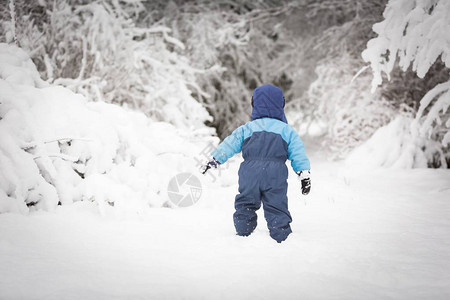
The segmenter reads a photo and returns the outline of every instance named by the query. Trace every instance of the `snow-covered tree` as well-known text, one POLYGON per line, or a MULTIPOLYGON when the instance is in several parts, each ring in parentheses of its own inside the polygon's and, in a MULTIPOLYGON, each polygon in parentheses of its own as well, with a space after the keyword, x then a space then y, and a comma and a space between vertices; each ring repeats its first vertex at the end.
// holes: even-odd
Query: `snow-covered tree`
POLYGON ((195 158, 212 138, 192 140, 192 132, 187 128, 178 128, 166 122, 154 122, 142 113, 104 102, 88 101, 83 95, 77 94, 64 87, 47 83, 41 79, 33 62, 23 50, 12 45, 0 42, 0 212, 16 212, 25 213, 34 209, 54 210, 59 205, 64 205, 79 201, 90 201, 96 203, 101 213, 119 216, 145 214, 150 206, 161 206, 168 201, 166 192, 168 182, 176 173, 184 171, 197 172, 195 158))
MULTIPOLYGON (((322 131, 322 143, 326 149, 331 150, 331 158, 343 158, 353 149, 369 138, 377 129, 385 125, 394 118, 396 110, 392 105, 378 94, 370 94, 370 76, 364 75, 352 80, 356 61, 348 55, 343 55, 340 59, 321 64, 317 67, 316 71, 318 78, 310 86, 306 99, 314 109, 309 119, 315 126, 319 126, 322 131)), ((307 121, 309 116, 303 115, 307 121)))
MULTIPOLYGON (((202 71, 192 67, 186 57, 180 53, 185 48, 181 42, 170 35, 170 29, 159 24, 148 27, 138 27, 136 23, 145 8, 140 0, 122 2, 114 1, 87 1, 83 2, 60 0, 52 2, 41 1, 30 3, 24 2, 16 6, 18 10, 17 34, 22 46, 30 55, 47 81, 64 85, 94 101, 103 101, 128 106, 142 111, 155 120, 170 122, 180 127, 204 130, 204 121, 211 120, 207 112, 198 101, 193 98, 192 91, 199 91, 196 81, 196 73, 202 71)), ((2 28, 6 31, 10 26, 10 22, 4 20, 2 28)))
POLYGON ((298 91, 300 98, 288 104, 289 118, 297 128, 305 129, 305 123, 311 125, 311 133, 317 134, 322 133, 321 139, 325 148, 332 151, 330 156, 334 158, 343 158, 354 148, 366 140, 380 127, 386 124, 393 118, 396 108, 380 94, 370 94, 370 77, 365 74, 360 75, 353 81, 353 77, 364 64, 360 54, 370 37, 373 36, 371 28, 373 24, 381 19, 386 0, 365 2, 350 0, 344 1, 308 1, 307 6, 298 10, 303 11, 305 24, 300 24, 308 29, 301 40, 307 44, 299 44, 299 49, 307 49, 299 52, 301 61, 297 67, 305 73, 293 77, 293 89, 300 85, 298 81, 307 81, 307 93, 303 95, 298 91), (307 62, 311 65, 306 65, 303 61, 307 62))
POLYGON ((172 29, 174 35, 186 45, 186 54, 196 67, 209 70, 203 73, 198 73, 197 79, 200 86, 206 93, 196 95, 201 100, 214 117, 213 126, 217 128, 220 135, 227 135, 238 125, 249 120, 250 110, 250 101, 252 90, 259 85, 266 83, 282 84, 283 73, 282 69, 291 65, 287 59, 283 63, 280 58, 287 54, 294 52, 293 43, 289 42, 281 25, 283 17, 287 15, 291 7, 288 3, 271 1, 250 3, 246 1, 235 1, 223 3, 214 1, 185 1, 181 2, 171 1, 163 8, 156 4, 153 8, 163 10, 161 22, 172 29))
MULTIPOLYGON (((398 64, 403 71, 407 71, 410 66, 419 78, 424 78, 437 60, 450 69, 450 37, 449 33, 450 27, 450 2, 445 0, 410 1, 406 0, 390 0, 383 14, 385 20, 374 25, 373 29, 379 36, 368 42, 367 48, 362 54, 365 61, 369 62, 373 72, 372 90, 382 83, 384 73, 389 80, 394 67, 398 64)), ((441 148, 434 151, 428 158, 433 165, 446 166, 449 159, 450 133, 450 113, 447 109, 450 105, 450 81, 439 83, 426 93, 420 102, 411 133, 428 137, 432 145, 432 141, 436 140, 441 142, 441 148)))

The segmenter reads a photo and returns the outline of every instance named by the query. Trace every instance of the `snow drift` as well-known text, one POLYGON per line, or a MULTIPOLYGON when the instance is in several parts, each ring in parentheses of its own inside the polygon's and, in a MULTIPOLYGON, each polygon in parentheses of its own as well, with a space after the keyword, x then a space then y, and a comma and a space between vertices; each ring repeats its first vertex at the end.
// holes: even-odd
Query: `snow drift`
POLYGON ((127 110, 118 106, 101 102, 88 102, 83 96, 63 87, 50 85, 41 80, 34 64, 23 50, 7 44, 0 44, 0 212, 15 212, 26 213, 31 209, 53 210, 57 205, 63 205, 78 201, 93 201, 97 203, 101 212, 105 213, 114 207, 114 213, 127 214, 142 214, 151 206, 162 206, 166 201, 166 189, 168 180, 178 171, 187 171, 186 166, 195 166, 194 156, 201 152, 199 139, 203 141, 211 132, 204 126, 188 133, 167 123, 150 121, 144 114, 127 110))

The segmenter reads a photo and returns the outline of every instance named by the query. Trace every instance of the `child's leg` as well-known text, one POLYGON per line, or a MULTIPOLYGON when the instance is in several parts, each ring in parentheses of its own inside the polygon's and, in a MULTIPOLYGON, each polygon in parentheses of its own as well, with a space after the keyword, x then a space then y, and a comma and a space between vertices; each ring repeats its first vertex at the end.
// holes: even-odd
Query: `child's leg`
POLYGON ((244 161, 239 168, 239 192, 236 196, 234 204, 236 211, 233 215, 234 222, 234 226, 238 235, 246 236, 251 234, 256 227, 257 219, 256 211, 261 207, 261 193, 259 189, 259 180, 257 176, 260 172, 254 162, 248 162, 244 161))
POLYGON ((235 202, 235 208, 236 210, 233 216, 235 228, 238 235, 244 236, 248 236, 253 232, 257 225, 257 216, 256 211, 261 207, 261 201, 259 195, 249 192, 249 193, 240 187, 239 190, 240 194, 236 195, 235 202))
POLYGON ((292 231, 289 224, 292 220, 291 216, 288 210, 287 187, 287 182, 276 187, 271 187, 265 190, 262 194, 262 199, 264 207, 264 213, 265 217, 271 237, 280 243, 285 240, 292 231))
POLYGON ((255 174, 250 175, 248 168, 241 166, 239 173, 239 194, 236 195, 235 200, 235 208, 236 210, 233 216, 235 228, 238 235, 247 236, 253 232, 257 225, 257 216, 256 211, 261 207, 261 198, 258 181, 256 178, 255 174))

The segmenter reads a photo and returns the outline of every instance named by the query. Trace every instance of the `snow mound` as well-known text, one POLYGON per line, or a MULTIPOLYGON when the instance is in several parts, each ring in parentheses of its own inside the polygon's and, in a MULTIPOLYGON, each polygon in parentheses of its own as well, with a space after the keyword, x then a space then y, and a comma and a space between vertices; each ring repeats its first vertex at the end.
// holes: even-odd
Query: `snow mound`
POLYGON ((99 102, 89 102, 82 96, 60 86, 50 86, 41 80, 34 65, 25 52, 14 46, 0 43, 0 212, 12 212, 27 213, 31 209, 53 210, 57 205, 64 205, 79 201, 92 201, 97 203, 101 212, 107 213, 112 211, 121 215, 142 214, 151 206, 162 206, 166 201, 167 182, 178 171, 188 171, 185 166, 195 167, 194 156, 201 152, 201 144, 197 141, 206 139, 204 128, 188 132, 184 132, 168 123, 154 122, 141 113, 130 111, 115 105, 99 102))
POLYGON ((399 116, 387 125, 380 128, 363 144, 352 151, 348 156, 346 160, 347 166, 352 169, 368 169, 381 167, 386 168, 427 168, 427 157, 421 146, 424 141, 412 135, 411 132, 413 119, 403 116, 399 116))
POLYGON ((44 87, 48 85, 41 79, 36 67, 32 61, 29 57, 23 50, 16 47, 13 47, 7 44, 0 43, 0 75, 1 79, 6 81, 12 84, 21 84, 28 85, 36 87, 44 87))

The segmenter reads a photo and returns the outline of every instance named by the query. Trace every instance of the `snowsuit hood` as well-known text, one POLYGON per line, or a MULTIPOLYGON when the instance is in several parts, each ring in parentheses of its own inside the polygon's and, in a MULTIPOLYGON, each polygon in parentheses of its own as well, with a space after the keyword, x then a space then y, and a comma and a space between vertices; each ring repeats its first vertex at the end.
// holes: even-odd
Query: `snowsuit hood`
POLYGON ((251 121, 258 119, 267 117, 277 119, 287 124, 287 120, 284 111, 285 100, 282 92, 279 88, 272 85, 265 85, 258 87, 254 90, 252 100, 252 108, 251 121))

